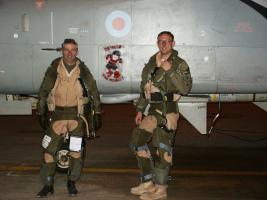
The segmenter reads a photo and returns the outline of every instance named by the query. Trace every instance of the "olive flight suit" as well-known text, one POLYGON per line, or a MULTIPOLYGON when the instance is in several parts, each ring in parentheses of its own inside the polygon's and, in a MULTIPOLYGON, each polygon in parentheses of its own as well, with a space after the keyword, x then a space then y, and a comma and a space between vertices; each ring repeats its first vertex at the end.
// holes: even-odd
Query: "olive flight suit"
POLYGON ((39 116, 40 124, 46 132, 42 142, 42 145, 44 149, 44 159, 40 171, 42 181, 44 185, 52 185, 56 167, 56 154, 67 134, 70 138, 70 151, 69 155, 70 159, 68 177, 69 180, 73 181, 77 181, 80 176, 82 168, 82 150, 81 152, 82 139, 85 134, 85 127, 87 127, 87 132, 92 119, 91 116, 92 108, 97 115, 101 112, 99 95, 95 80, 89 70, 82 61, 77 58, 75 67, 69 72, 66 69, 62 57, 61 57, 54 60, 48 68, 46 72, 38 93, 37 115, 39 116), (49 122, 47 115, 49 112, 49 122))
POLYGON ((144 117, 140 125, 136 128, 133 131, 130 147, 136 156, 140 170, 141 168, 141 182, 144 183, 152 180, 155 184, 162 185, 166 185, 167 183, 169 172, 172 162, 172 151, 179 114, 177 101, 179 100, 180 96, 188 94, 192 86, 192 80, 189 68, 186 62, 178 56, 178 52, 176 50, 172 50, 171 56, 166 60, 171 64, 171 68, 166 71, 162 68, 157 66, 157 57, 159 52, 152 56, 149 61, 145 66, 142 72, 141 91, 140 96, 137 102, 137 110, 143 113, 148 109, 148 115, 144 117))

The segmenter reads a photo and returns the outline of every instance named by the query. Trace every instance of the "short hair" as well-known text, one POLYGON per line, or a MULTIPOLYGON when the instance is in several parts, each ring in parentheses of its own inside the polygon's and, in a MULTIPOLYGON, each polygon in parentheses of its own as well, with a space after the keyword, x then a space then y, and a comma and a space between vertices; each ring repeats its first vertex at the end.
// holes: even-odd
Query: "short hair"
POLYGON ((157 40, 161 35, 165 34, 169 35, 172 39, 173 42, 174 40, 174 35, 169 31, 163 31, 159 33, 157 37, 157 40))
POLYGON ((68 39, 65 39, 61 46, 63 50, 65 44, 73 44, 77 46, 78 46, 78 44, 75 40, 71 38, 66 38, 68 39))

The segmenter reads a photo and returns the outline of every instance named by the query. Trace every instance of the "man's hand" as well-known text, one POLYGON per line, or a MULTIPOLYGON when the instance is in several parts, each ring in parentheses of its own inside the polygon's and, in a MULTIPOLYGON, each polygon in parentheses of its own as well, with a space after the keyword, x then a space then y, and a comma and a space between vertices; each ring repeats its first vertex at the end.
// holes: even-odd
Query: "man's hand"
POLYGON ((139 125, 141 123, 142 119, 142 113, 141 112, 137 112, 136 116, 135 117, 135 121, 136 125, 139 125))
POLYGON ((156 59, 157 67, 161 67, 162 68, 166 71, 168 71, 172 66, 172 64, 167 60, 170 55, 168 56, 165 55, 164 57, 166 58, 163 58, 162 54, 160 52, 156 55, 156 59))
POLYGON ((38 115, 38 120, 40 125, 43 130, 47 130, 49 126, 49 122, 47 116, 44 114, 40 115, 38 115))
POLYGON ((102 126, 102 118, 101 114, 96 114, 94 117, 94 127, 95 131, 99 130, 102 126))

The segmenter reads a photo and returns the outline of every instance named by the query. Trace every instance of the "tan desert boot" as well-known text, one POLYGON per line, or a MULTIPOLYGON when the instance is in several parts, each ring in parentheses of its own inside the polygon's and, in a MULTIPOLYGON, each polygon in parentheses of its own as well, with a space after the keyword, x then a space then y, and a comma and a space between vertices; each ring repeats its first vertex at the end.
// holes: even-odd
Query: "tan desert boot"
POLYGON ((145 200, 152 200, 167 199, 167 185, 156 185, 155 188, 156 188, 154 192, 146 193, 142 194, 140 197, 140 199, 145 200))
POLYGON ((131 193, 135 195, 140 195, 144 194, 148 192, 154 192, 155 188, 155 186, 152 181, 147 182, 143 183, 142 183, 135 187, 132 187, 131 189, 131 193))

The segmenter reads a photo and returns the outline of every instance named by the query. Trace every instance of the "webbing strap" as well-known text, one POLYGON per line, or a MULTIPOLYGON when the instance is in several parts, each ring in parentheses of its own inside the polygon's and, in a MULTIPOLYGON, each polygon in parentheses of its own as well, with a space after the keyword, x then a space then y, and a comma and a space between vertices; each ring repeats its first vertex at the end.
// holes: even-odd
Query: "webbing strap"
POLYGON ((160 143, 159 146, 159 148, 163 149, 170 153, 172 153, 173 149, 172 147, 163 143, 160 143))
POLYGON ((141 177, 141 182, 146 182, 144 181, 151 180, 153 178, 153 174, 148 174, 146 175, 141 177))
POLYGON ((86 132, 88 139, 90 136, 89 127, 88 123, 86 119, 83 115, 79 115, 84 122, 86 126, 86 132))
POLYGON ((149 149, 147 144, 144 145, 136 148, 137 151, 149 151, 149 149))
POLYGON ((153 92, 155 93, 151 93, 151 101, 160 102, 166 101, 169 102, 173 102, 174 97, 174 93, 172 92, 165 93, 163 92, 153 92))

